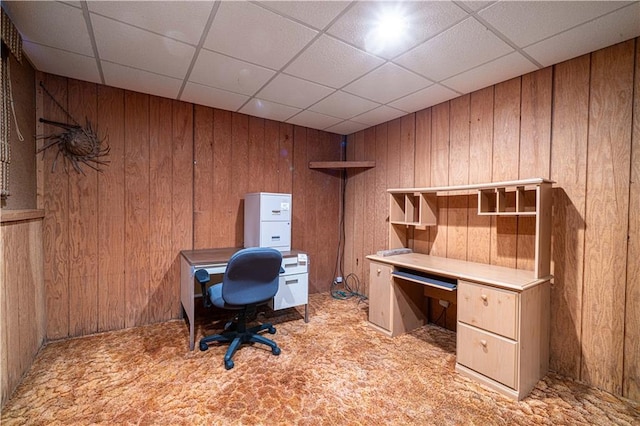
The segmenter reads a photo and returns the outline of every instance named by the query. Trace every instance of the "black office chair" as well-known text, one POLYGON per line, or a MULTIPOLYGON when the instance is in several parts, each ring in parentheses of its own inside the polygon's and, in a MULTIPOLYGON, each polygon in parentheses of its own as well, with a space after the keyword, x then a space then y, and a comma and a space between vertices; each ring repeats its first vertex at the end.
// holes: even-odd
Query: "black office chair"
POLYGON ((257 306, 266 303, 273 298, 278 289, 279 276, 282 260, 282 254, 275 249, 255 247, 240 250, 233 255, 229 261, 223 277, 223 282, 205 289, 209 279, 209 274, 203 269, 196 271, 196 278, 201 284, 206 307, 209 303, 218 308, 239 311, 236 322, 228 323, 221 334, 212 335, 202 338, 199 343, 200 351, 206 351, 210 342, 231 342, 224 357, 225 368, 228 370, 234 367, 233 356, 241 344, 252 342, 265 344, 271 347, 272 354, 279 355, 281 351, 275 342, 260 335, 260 331, 266 330, 271 334, 275 334, 276 330, 269 322, 246 329, 247 318, 255 314, 257 306))

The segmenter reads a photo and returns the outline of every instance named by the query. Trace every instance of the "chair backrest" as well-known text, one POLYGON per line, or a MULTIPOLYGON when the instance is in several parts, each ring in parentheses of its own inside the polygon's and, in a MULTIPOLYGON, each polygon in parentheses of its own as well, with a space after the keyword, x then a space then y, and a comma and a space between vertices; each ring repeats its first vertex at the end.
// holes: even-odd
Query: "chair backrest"
POLYGON ((282 253, 272 248, 253 247, 240 250, 230 258, 223 278, 222 297, 227 304, 238 305, 248 305, 267 301, 275 295, 278 289, 279 276, 282 259, 282 253))

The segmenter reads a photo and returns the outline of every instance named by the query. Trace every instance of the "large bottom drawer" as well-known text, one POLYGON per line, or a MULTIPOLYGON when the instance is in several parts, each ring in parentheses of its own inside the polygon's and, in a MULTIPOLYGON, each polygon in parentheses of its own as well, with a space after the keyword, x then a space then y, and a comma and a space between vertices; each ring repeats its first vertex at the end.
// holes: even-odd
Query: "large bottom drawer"
POLYGON ((288 308, 296 306, 304 305, 308 303, 308 273, 303 274, 283 275, 279 277, 279 288, 271 303, 271 308, 275 310, 288 308))
POLYGON ((457 362, 511 388, 516 389, 517 379, 517 342, 458 322, 457 327, 457 362))

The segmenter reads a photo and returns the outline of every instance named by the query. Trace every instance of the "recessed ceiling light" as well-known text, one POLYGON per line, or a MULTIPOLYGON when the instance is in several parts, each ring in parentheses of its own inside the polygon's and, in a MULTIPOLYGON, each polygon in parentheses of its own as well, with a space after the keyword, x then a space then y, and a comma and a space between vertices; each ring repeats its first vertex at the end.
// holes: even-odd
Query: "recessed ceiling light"
POLYGON ((394 46, 403 42, 407 36, 409 26, 407 18, 400 7, 396 4, 394 8, 389 6, 380 9, 371 23, 371 30, 367 36, 366 45, 367 50, 373 53, 381 52, 386 49, 394 46))

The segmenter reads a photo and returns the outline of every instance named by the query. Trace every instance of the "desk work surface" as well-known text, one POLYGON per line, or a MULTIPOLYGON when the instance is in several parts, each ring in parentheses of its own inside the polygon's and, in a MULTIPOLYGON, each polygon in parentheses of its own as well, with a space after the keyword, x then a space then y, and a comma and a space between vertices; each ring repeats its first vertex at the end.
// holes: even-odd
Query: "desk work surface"
POLYGON ((508 289, 519 291, 535 286, 549 280, 552 277, 535 278, 533 271, 515 269, 499 266, 440 257, 417 253, 409 253, 389 256, 368 255, 367 259, 381 263, 449 277, 459 279, 482 282, 486 284, 508 289))
MULTIPOLYGON (((232 255, 238 251, 244 249, 241 247, 232 247, 228 248, 218 248, 189 250, 184 250, 180 252, 187 262, 192 265, 203 265, 210 264, 214 265, 219 264, 226 264, 232 255)), ((295 250, 289 251, 282 252, 283 258, 295 257, 302 253, 302 252, 295 250)))

